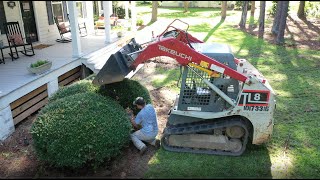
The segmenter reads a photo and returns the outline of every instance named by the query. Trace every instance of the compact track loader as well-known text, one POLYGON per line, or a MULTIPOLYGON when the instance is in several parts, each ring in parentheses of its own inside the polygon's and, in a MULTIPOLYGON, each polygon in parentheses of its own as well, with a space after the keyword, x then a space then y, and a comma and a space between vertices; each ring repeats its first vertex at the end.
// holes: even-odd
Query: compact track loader
POLYGON ((170 57, 178 62, 183 68, 180 87, 180 92, 177 96, 175 102, 170 110, 166 128, 164 129, 161 144, 163 148, 170 151, 238 156, 242 154, 245 150, 248 142, 259 145, 269 140, 272 134, 274 121, 273 116, 276 107, 275 94, 271 86, 261 73, 245 59, 241 59, 235 58, 229 46, 224 44, 212 43, 205 43, 186 32, 189 26, 186 22, 187 27, 186 30, 179 29, 171 25, 175 22, 180 20, 176 19, 167 27, 165 31, 149 42, 142 44, 138 44, 134 38, 117 52, 112 54, 93 81, 94 84, 101 85, 122 81, 130 72, 135 71, 138 65, 152 58, 160 56, 165 56, 170 57))

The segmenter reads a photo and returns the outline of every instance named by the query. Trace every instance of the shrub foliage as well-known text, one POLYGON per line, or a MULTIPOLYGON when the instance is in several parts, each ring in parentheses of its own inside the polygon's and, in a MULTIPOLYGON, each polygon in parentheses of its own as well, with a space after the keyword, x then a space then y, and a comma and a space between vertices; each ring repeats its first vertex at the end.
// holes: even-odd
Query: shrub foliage
POLYGON ((131 125, 127 115, 122 107, 112 99, 92 92, 86 93, 78 93, 74 95, 55 100, 47 105, 40 111, 38 116, 31 129, 31 133, 33 137, 34 147, 39 159, 49 163, 57 167, 70 167, 75 168, 80 167, 88 162, 92 163, 96 165, 118 154, 120 150, 129 140, 131 125))
POLYGON ((59 99, 72 95, 79 93, 92 92, 97 92, 99 88, 99 87, 94 85, 91 80, 88 80, 84 79, 67 86, 64 86, 62 87, 49 98, 49 102, 55 101, 55 100, 59 99))
POLYGON ((104 96, 108 96, 118 101, 120 105, 124 108, 130 107, 129 108, 134 111, 132 112, 136 115, 139 111, 133 104, 133 102, 136 98, 137 97, 143 97, 145 100, 147 104, 152 103, 150 98, 149 91, 137 81, 128 79, 124 79, 123 81, 115 83, 104 85, 99 88, 98 92, 104 96))

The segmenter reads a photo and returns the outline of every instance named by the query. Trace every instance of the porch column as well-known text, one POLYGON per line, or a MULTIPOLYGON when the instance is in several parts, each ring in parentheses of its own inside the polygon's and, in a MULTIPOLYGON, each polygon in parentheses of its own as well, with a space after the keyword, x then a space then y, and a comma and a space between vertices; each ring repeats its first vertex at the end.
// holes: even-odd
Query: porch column
POLYGON ((125 1, 125 19, 129 19, 129 10, 128 12, 129 5, 129 1, 125 1))
POLYGON ((135 6, 136 2, 135 1, 131 1, 131 19, 132 23, 131 25, 131 29, 134 33, 137 29, 136 28, 136 20, 137 22, 136 15, 136 4, 135 6))
POLYGON ((58 82, 58 78, 55 78, 55 79, 47 83, 48 95, 49 97, 53 96, 51 95, 56 92, 59 88, 58 82))
POLYGON ((105 31, 105 44, 109 44, 111 41, 111 31, 110 14, 110 5, 112 8, 112 1, 103 1, 103 9, 104 15, 105 19, 104 17, 105 31))
POLYGON ((101 3, 103 2, 99 1, 98 2, 98 15, 100 16, 102 13, 102 7, 101 3))
POLYGON ((5 108, 1 109, 0 110, 0 142, 4 140, 12 134, 15 130, 14 123, 11 110, 10 105, 7 105, 5 108))
POLYGON ((78 13, 76 5, 76 1, 68 1, 69 16, 70 20, 71 33, 72 41, 72 57, 80 57, 81 55, 81 47, 79 31, 78 24, 78 13))
POLYGON ((87 15, 86 22, 87 24, 86 25, 88 33, 89 34, 93 34, 94 32, 94 18, 93 5, 93 1, 84 1, 85 4, 86 2, 86 11, 87 15))
POLYGON ((112 1, 108 1, 110 2, 109 9, 109 15, 110 17, 113 13, 113 10, 112 1))

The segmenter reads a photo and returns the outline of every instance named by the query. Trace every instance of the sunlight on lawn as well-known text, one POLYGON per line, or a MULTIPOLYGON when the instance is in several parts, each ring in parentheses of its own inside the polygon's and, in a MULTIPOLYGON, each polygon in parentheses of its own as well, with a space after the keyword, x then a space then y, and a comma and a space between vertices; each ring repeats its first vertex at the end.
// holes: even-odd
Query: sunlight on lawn
MULTIPOLYGON (((190 24, 189 33, 199 39, 207 42, 211 42, 228 44, 234 53, 235 57, 247 59, 250 62, 266 77, 277 94, 277 108, 274 115, 275 123, 271 141, 265 145, 248 147, 247 151, 240 157, 228 157, 188 154, 189 153, 177 153, 166 151, 161 148, 149 162, 150 168, 145 177, 245 177, 280 178, 313 178, 319 176, 319 164, 320 160, 319 151, 320 140, 318 130, 320 123, 319 119, 320 113, 319 105, 320 101, 320 84, 319 80, 320 76, 320 52, 316 51, 283 47, 272 45, 245 32, 242 32, 234 27, 240 22, 240 12, 234 11, 230 11, 235 14, 226 18, 225 22, 220 22, 220 15, 215 15, 215 11, 211 12, 212 18, 207 18, 210 13, 205 11, 196 13, 191 11, 189 15, 184 14, 172 15, 165 14, 158 17, 163 18, 169 18, 180 17, 190 24)), ((178 74, 171 73, 172 77, 169 79, 169 72, 159 70, 159 73, 165 76, 157 76, 157 79, 152 83, 166 85, 173 83, 177 78, 178 74)), ((165 13, 165 9, 161 12, 165 13)))
POLYGON ((273 178, 289 178, 290 176, 290 171, 292 171, 293 164, 293 160, 292 157, 284 152, 279 150, 278 150, 270 157, 272 165, 270 168, 271 168, 271 173, 273 178))

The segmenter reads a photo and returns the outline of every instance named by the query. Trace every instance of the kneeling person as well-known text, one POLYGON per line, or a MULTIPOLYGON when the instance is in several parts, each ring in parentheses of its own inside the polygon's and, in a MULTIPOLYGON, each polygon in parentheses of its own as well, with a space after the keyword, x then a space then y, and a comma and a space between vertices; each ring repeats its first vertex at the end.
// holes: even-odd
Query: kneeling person
POLYGON ((158 129, 157 118, 155 110, 151 104, 146 104, 143 98, 139 97, 132 103, 137 106, 138 109, 142 109, 140 111, 135 118, 133 117, 131 118, 131 122, 136 129, 138 124, 139 124, 143 127, 141 129, 131 134, 131 138, 136 148, 140 149, 140 154, 142 154, 146 151, 147 147, 142 141, 149 143, 154 146, 159 146, 159 140, 156 140, 155 136, 156 137, 158 133, 158 129))

